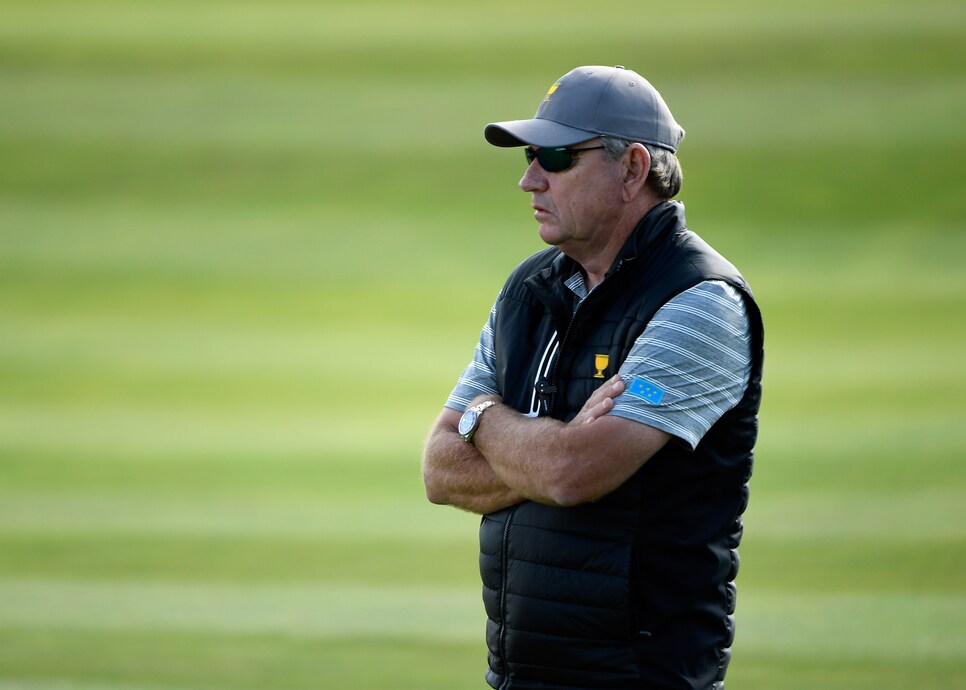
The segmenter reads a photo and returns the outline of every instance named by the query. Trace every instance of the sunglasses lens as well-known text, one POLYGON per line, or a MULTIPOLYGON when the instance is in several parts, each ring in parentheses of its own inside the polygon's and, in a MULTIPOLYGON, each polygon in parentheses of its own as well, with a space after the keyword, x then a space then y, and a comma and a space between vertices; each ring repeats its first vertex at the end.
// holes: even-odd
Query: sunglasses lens
POLYGON ((529 165, 536 159, 542 168, 547 172, 557 172, 565 170, 571 166, 573 161, 573 154, 564 149, 546 148, 539 148, 535 149, 525 148, 524 151, 529 165))

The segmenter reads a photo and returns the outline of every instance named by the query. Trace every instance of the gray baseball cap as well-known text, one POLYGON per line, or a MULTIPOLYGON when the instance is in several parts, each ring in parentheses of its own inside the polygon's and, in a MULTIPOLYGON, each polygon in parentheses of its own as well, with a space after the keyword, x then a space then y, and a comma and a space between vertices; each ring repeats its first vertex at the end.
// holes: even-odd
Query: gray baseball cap
POLYGON ((623 67, 585 66, 574 69, 552 85, 540 104, 533 119, 499 122, 486 125, 484 133, 486 140, 495 146, 508 147, 531 145, 539 147, 567 147, 603 134, 655 145, 675 152, 684 134, 658 91, 640 75, 623 67))

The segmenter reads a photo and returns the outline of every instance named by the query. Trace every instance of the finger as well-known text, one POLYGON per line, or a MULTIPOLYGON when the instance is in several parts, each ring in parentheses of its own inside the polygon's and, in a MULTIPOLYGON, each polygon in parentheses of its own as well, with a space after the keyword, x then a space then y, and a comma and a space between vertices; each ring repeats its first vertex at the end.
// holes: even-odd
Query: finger
POLYGON ((620 375, 616 375, 600 386, 591 394, 590 399, 605 397, 607 398, 611 398, 623 391, 624 387, 623 380, 620 375))
POLYGON ((619 395, 624 391, 625 387, 623 380, 620 375, 616 375, 595 391, 595 393, 604 396, 608 399, 614 398, 619 395))
POLYGON ((587 417, 584 421, 584 423, 590 423, 604 416, 615 406, 612 398, 606 398, 598 404, 593 406, 588 412, 587 417))
POLYGON ((585 423, 604 415, 611 409, 614 399, 624 391, 625 387, 621 375, 615 375, 601 386, 594 390, 578 414, 576 419, 577 423, 585 423), (598 409, 599 405, 604 405, 603 412, 598 409))

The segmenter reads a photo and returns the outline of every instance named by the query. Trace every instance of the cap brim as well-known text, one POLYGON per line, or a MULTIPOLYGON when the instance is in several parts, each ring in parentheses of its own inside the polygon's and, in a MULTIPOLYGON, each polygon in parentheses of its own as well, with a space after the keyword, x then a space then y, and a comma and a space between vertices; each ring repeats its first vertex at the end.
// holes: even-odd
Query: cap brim
POLYGON ((540 147, 564 147, 579 143, 598 136, 594 133, 560 124, 549 120, 536 118, 527 120, 517 120, 487 124, 483 133, 487 141, 494 146, 503 147, 514 147, 530 145, 540 147))

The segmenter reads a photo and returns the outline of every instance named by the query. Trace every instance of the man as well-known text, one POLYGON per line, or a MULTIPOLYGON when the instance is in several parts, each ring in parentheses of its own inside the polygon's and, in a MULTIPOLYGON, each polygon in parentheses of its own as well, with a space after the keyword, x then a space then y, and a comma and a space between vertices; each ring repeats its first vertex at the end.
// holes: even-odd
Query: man
POLYGON ((733 636, 734 585, 757 426, 763 351, 762 319, 748 286, 737 270, 685 226, 683 205, 673 200, 682 182, 675 151, 684 134, 658 92, 642 76, 624 68, 580 67, 552 85, 533 118, 486 125, 485 138, 496 147, 524 147, 529 166, 519 184, 531 197, 540 236, 551 247, 527 259, 511 274, 498 297, 473 357, 429 435, 422 464, 428 500, 481 513, 480 559, 489 648, 487 682, 497 689, 722 688, 733 636))

